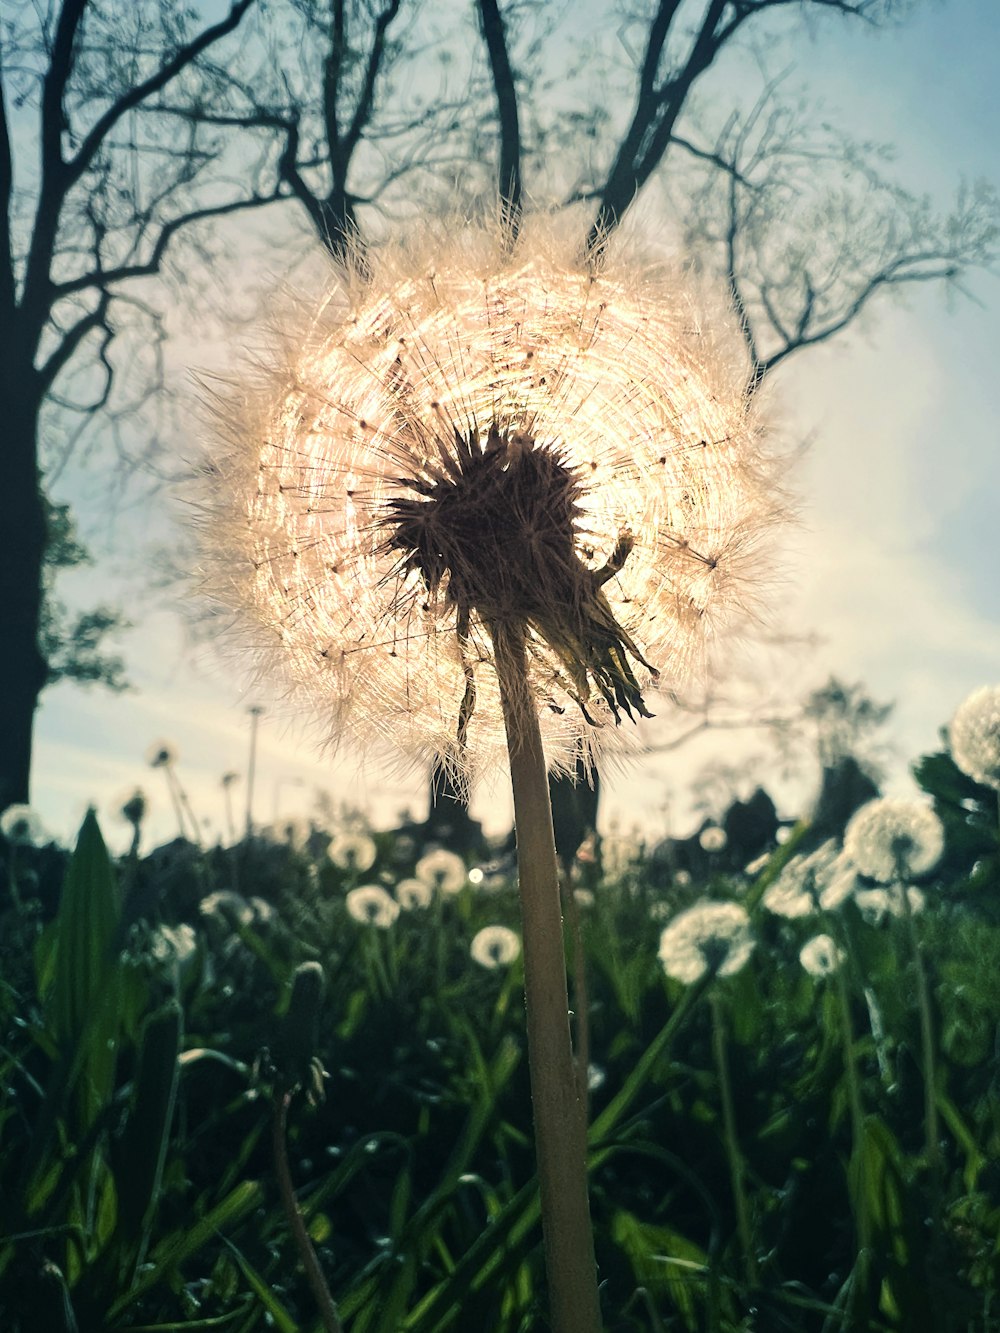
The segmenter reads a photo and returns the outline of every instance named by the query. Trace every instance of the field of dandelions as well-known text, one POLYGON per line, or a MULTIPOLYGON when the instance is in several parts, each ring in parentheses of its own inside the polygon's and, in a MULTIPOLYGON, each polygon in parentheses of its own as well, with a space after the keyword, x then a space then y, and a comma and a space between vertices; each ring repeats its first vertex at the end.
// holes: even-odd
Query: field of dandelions
MULTIPOLYGON (((287 1205, 290 1191, 347 1333, 530 1332, 547 1328, 525 1048, 519 922, 510 845, 486 846, 465 822, 451 844, 440 823, 377 831, 346 815, 330 827, 281 827, 208 848, 187 837, 144 852, 145 801, 137 795, 123 809, 136 834, 130 854, 111 859, 92 813, 72 850, 53 845, 27 807, 3 815, 0 951, 0 1327, 12 1333, 141 1329, 318 1330, 332 1326, 316 1304, 287 1205)), ((564 900, 575 1039, 588 1110, 590 1190, 604 1328, 618 1332, 863 1329, 969 1333, 1000 1329, 1000 689, 976 692, 952 720, 948 748, 916 762, 913 800, 882 800, 855 782, 799 822, 780 821, 764 792, 682 841, 646 842, 640 831, 587 837, 582 825, 556 828, 569 869, 564 900)), ((166 746, 152 761, 165 772, 182 828, 192 819, 179 766, 166 746)))

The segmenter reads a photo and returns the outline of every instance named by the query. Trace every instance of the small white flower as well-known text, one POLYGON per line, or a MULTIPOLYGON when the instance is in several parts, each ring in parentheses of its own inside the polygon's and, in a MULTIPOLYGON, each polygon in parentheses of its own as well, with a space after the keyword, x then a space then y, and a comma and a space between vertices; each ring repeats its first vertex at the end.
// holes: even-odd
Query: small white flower
POLYGON ((799 958, 804 969, 811 975, 817 977, 827 976, 835 971, 844 960, 843 952, 829 935, 821 934, 810 939, 800 951, 799 958))
POLYGON ((485 873, 482 867, 476 866, 469 870, 468 875, 468 879, 471 884, 477 887, 483 884, 485 877, 485 873))
POLYGON ((828 840, 809 855, 793 857, 785 866, 775 881, 767 889, 762 900, 764 908, 789 920, 811 915, 819 906, 830 907, 822 899, 830 874, 838 859, 837 847, 833 840, 828 840))
POLYGON ((972 693, 958 708, 949 728, 949 740, 952 757, 958 768, 977 782, 1000 790, 1000 685, 981 687, 972 693))
POLYGON ((395 896, 403 910, 423 909, 429 906, 433 897, 433 889, 424 880, 413 878, 408 878, 399 882, 395 888, 395 896))
POLYGON ((379 885, 366 885, 351 890, 346 896, 345 900, 348 912, 356 921, 382 929, 390 927, 398 918, 400 911, 400 904, 379 885))
POLYGON ((680 887, 686 887, 690 885, 692 881, 692 876, 686 869, 678 869, 674 876, 674 884, 680 887))
POLYGON ((254 915, 254 919, 261 924, 268 924, 275 918, 276 914, 273 905, 257 895, 250 898, 249 903, 254 915))
POLYGON ((460 856, 444 849, 436 849, 425 854, 415 865, 415 875, 431 887, 444 894, 450 895, 458 893, 465 885, 467 878, 467 870, 464 862, 460 856))
POLYGON ((830 868, 827 880, 819 894, 819 905, 823 911, 836 911, 857 891, 859 884, 857 869, 845 854, 841 853, 830 868))
POLYGON ((709 825, 703 829, 699 835, 699 844, 706 853, 714 853, 724 850, 727 845, 728 840, 724 829, 715 825, 709 825))
POLYGON ((944 847, 943 827, 931 807, 916 802, 879 798, 864 805, 852 817, 845 832, 844 850, 862 874, 885 884, 901 876, 908 879, 930 872, 939 861, 944 847))
POLYGON ((675 918, 661 934, 658 956, 667 974, 686 984, 696 983, 707 971, 719 976, 730 976, 739 971, 747 962, 755 945, 746 911, 737 903, 702 900, 675 918))
POLYGON ((517 934, 509 928, 499 925, 482 928, 474 937, 470 945, 470 952, 473 959, 485 968, 494 969, 510 965, 519 957, 521 950, 521 943, 517 934))
MULTIPOLYGON (((902 896, 903 886, 898 883, 881 888, 859 889, 855 894, 855 901, 865 920, 870 924, 878 926, 889 915, 899 918, 905 914, 902 896)), ((911 913, 917 914, 925 908, 926 899, 922 891, 914 887, 910 887, 905 891, 911 913)))
POLYGON ((206 917, 219 916, 226 920, 235 919, 240 925, 247 926, 251 925, 254 919, 254 910, 243 896, 229 890, 218 890, 208 895, 199 902, 199 912, 206 917))
POLYGON ((40 816, 27 804, 15 804, 7 807, 0 816, 0 832, 10 845, 41 846, 50 840, 40 816))
POLYGON ((744 867, 744 873, 749 876, 754 876, 761 872, 767 865, 771 858, 771 852, 765 852, 753 860, 744 867))
POLYGON ((371 868, 376 859, 377 849, 374 841, 368 834, 347 832, 336 836, 331 842, 328 849, 328 857, 338 868, 353 872, 364 872, 371 868))
POLYGON ((197 939, 193 928, 186 922, 175 927, 165 926, 159 927, 152 937, 151 951, 154 958, 163 963, 177 962, 181 966, 194 955, 197 947, 197 939))
POLYGON ((573 892, 574 898, 577 904, 581 907, 588 908, 594 905, 595 901, 595 895, 591 890, 583 888, 576 888, 573 892))
POLYGON ((797 867, 789 863, 778 878, 769 886, 762 898, 762 904, 768 911, 787 919, 796 919, 810 915, 816 910, 816 903, 812 895, 804 886, 797 867))

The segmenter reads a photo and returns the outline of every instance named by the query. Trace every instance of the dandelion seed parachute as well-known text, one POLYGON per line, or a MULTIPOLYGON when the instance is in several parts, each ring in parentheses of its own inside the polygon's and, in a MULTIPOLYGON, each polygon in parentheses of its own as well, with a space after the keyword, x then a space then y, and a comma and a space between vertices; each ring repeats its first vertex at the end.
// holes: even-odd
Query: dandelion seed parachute
POLYGON ((258 373, 256 385, 221 395, 214 406, 217 438, 205 475, 203 589, 256 643, 259 670, 285 680, 290 698, 321 718, 328 736, 426 763, 441 759, 460 783, 501 766, 507 750, 493 658, 496 627, 526 626, 530 678, 549 766, 562 771, 629 748, 620 719, 648 714, 643 693, 654 683, 680 688, 721 629, 751 610, 760 582, 763 537, 786 514, 775 465, 761 449, 762 430, 742 395, 745 374, 702 327, 692 307, 663 270, 612 252, 599 273, 587 272, 547 223, 528 225, 513 257, 503 256, 501 238, 469 227, 445 242, 431 236, 421 250, 388 247, 372 259, 370 282, 337 286, 303 328, 288 333, 284 357, 258 373))

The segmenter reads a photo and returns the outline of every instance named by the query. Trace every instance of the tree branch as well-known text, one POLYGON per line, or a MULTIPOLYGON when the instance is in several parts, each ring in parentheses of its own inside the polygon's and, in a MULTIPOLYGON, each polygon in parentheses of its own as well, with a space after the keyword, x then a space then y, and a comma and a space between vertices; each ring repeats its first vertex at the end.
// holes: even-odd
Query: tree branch
POLYGON ((38 382, 42 393, 47 393, 60 372, 70 360, 80 345, 91 332, 103 328, 110 334, 107 322, 107 315, 111 297, 109 292, 101 291, 96 308, 84 315, 62 335, 56 347, 38 369, 38 382))
POLYGON ((161 227, 148 259, 132 264, 125 264, 106 269, 99 267, 60 283, 52 284, 53 301, 86 290, 96 289, 104 292, 111 284, 155 275, 159 270, 170 242, 181 229, 210 218, 215 218, 266 205, 285 197, 277 190, 271 195, 255 195, 223 204, 202 207, 168 220, 161 227))
MULTIPOLYGON (((66 162, 69 183, 75 183, 91 163, 112 129, 128 111, 135 109, 150 96, 162 90, 185 68, 192 64, 202 52, 235 29, 255 0, 233 0, 228 15, 216 24, 203 30, 196 38, 179 49, 175 56, 164 64, 153 74, 130 89, 113 103, 95 123, 84 138, 76 154, 66 162)), ((74 4, 80 4, 82 0, 74 0, 74 4)))
POLYGON ((367 60, 364 79, 350 127, 345 138, 345 149, 348 158, 352 155, 371 116, 376 82, 384 54, 386 32, 399 12, 400 0, 391 0, 379 14, 376 22, 371 49, 367 60))

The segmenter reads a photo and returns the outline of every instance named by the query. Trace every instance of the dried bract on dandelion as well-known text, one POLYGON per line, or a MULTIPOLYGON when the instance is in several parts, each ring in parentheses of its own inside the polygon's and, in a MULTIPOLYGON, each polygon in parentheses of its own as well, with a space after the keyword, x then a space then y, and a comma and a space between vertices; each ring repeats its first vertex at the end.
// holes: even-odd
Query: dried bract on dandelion
POLYGON ((716 634, 753 609, 768 569, 761 540, 786 513, 777 464, 763 453, 763 432, 744 394, 745 368, 704 329, 692 305, 665 270, 612 250, 598 273, 579 266, 574 237, 561 242, 550 224, 527 224, 513 256, 504 255, 500 237, 471 227, 427 240, 422 250, 389 246, 371 259, 368 282, 338 286, 300 330, 288 330, 284 358, 216 402, 217 437, 205 472, 204 591, 254 632, 260 667, 284 678, 291 697, 321 716, 329 736, 447 766, 459 783, 496 767, 507 755, 493 654, 499 628, 526 632, 530 681, 550 767, 572 771, 582 750, 588 761, 626 749, 620 721, 649 715, 648 688, 682 686, 716 634))

